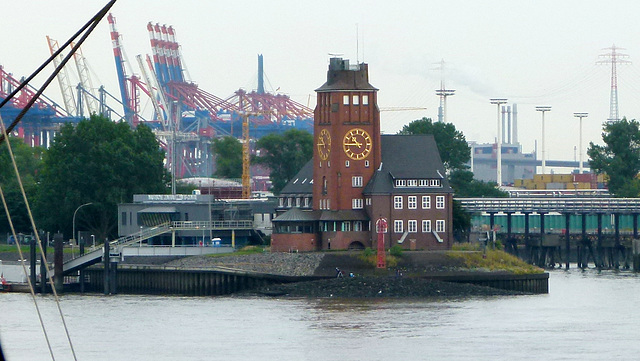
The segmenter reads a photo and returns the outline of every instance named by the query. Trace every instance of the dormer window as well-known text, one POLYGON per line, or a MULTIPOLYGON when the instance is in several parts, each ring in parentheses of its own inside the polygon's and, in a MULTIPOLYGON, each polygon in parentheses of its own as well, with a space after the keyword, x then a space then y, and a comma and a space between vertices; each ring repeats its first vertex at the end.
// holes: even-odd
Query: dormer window
POLYGON ((349 105, 349 95, 344 95, 343 98, 343 105, 349 105))
POLYGON ((407 185, 407 181, 404 179, 396 179, 395 184, 396 187, 406 187, 407 185))
POLYGON ((440 180, 438 179, 430 179, 429 182, 429 186, 434 187, 440 187, 440 180))
POLYGON ((418 183, 417 179, 409 179, 411 180, 407 180, 407 186, 410 187, 417 187, 418 183))

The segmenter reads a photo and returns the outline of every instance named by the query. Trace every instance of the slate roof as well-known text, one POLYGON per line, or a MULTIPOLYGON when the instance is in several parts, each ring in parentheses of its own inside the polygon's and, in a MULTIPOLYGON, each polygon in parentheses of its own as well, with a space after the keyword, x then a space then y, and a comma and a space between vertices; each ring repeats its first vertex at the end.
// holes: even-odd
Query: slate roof
POLYGON ((309 221, 317 221, 320 216, 320 211, 304 211, 297 207, 293 207, 277 217, 272 220, 272 222, 291 222, 296 221, 300 222, 309 221))
POLYGON ((287 184, 280 192, 281 195, 290 194, 313 194, 313 160, 309 160, 302 168, 287 184))
POLYGON ((363 194, 414 193, 418 192, 441 193, 449 193, 453 192, 445 176, 445 171, 433 135, 381 135, 382 165, 375 173, 363 190, 363 194), (442 188, 429 187, 412 187, 394 188, 394 179, 441 179, 442 188))

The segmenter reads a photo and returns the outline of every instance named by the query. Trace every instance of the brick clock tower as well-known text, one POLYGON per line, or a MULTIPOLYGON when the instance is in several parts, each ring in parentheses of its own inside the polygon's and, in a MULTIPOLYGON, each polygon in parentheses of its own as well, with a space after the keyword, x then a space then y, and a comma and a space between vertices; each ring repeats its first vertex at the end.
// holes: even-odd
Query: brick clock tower
POLYGON ((314 113, 313 196, 313 210, 338 211, 364 209, 364 198, 362 192, 381 162, 380 131, 380 119, 377 104, 377 89, 368 83, 368 65, 364 63, 350 66, 349 61, 339 58, 331 58, 326 83, 317 89, 317 103, 314 113))

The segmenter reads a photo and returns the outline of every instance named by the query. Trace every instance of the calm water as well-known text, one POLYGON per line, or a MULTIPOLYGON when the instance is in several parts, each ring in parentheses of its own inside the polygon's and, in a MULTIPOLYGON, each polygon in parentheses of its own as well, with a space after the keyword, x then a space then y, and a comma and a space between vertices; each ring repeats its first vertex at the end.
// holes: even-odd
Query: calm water
MULTIPOLYGON (((305 300, 220 297, 215 298, 132 296, 91 296, 69 295, 62 297, 62 305, 79 360, 340 360, 634 360, 640 358, 640 277, 630 273, 574 271, 551 271, 549 295, 457 299, 442 301, 407 300, 305 300)), ((23 294, 0 294, 0 340, 8 360, 50 360, 30 296, 23 294)), ((51 296, 38 296, 55 352, 56 360, 72 360, 51 296)))

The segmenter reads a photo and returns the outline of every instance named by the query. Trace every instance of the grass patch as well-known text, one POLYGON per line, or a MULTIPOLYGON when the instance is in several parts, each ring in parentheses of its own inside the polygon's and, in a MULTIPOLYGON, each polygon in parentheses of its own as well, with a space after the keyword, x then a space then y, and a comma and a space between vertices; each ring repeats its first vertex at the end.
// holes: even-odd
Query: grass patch
MULTIPOLYGON (((358 258, 372 267, 377 267, 377 251, 370 248, 366 248, 362 253, 358 255, 358 258)), ((394 255, 390 254, 387 254, 385 259, 386 267, 397 267, 398 263, 399 256, 394 255)))
POLYGON ((268 247, 260 246, 246 246, 234 252, 227 253, 211 254, 207 255, 207 257, 218 257, 237 256, 241 255, 260 254, 268 251, 268 247))
POLYGON ((535 266, 531 265, 520 259, 503 251, 497 250, 487 250, 485 255, 482 251, 470 250, 458 250, 460 251, 449 252, 446 256, 462 260, 467 268, 472 269, 485 269, 491 271, 506 271, 515 274, 536 274, 543 273, 544 270, 535 266))

